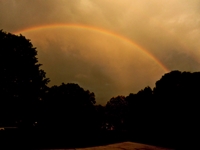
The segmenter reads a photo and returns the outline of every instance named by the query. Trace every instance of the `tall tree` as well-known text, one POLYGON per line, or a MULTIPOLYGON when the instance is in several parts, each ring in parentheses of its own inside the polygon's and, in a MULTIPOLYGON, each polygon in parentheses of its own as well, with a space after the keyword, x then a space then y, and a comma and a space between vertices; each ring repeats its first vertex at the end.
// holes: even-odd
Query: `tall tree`
POLYGON ((177 142, 177 139, 182 139, 179 141, 183 142, 183 141, 187 142, 192 139, 199 134, 199 127, 198 119, 196 119, 200 117, 199 105, 200 91, 200 72, 196 72, 192 73, 188 72, 172 71, 172 72, 165 74, 160 80, 156 82, 156 86, 153 92, 158 106, 158 111, 160 114, 157 118, 160 125, 160 133, 164 135, 169 135, 173 137, 172 139, 177 142), (161 115, 163 117, 159 117, 161 115))
POLYGON ((45 72, 40 69, 41 64, 39 64, 36 57, 37 53, 36 49, 28 39, 21 35, 18 36, 13 34, 4 32, 5 31, 0 30, 0 68, 1 72, 0 77, 0 85, 1 97, 0 112, 1 116, 0 121, 3 124, 12 125, 18 122, 23 122, 24 125, 28 126, 32 126, 33 122, 36 121, 37 111, 37 107, 40 100, 42 100, 42 96, 46 89, 46 85, 49 81, 49 79, 45 77, 45 72))

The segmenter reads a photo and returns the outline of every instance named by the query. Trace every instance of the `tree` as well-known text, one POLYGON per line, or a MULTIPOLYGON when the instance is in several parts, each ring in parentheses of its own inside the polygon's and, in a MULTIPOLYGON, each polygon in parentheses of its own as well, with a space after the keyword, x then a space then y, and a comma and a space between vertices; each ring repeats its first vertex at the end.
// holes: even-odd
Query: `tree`
POLYGON ((28 126, 32 126, 33 122, 35 122, 37 118, 37 107, 40 100, 42 100, 42 96, 46 89, 46 86, 49 81, 49 79, 45 77, 45 72, 40 69, 41 64, 39 64, 36 57, 37 53, 36 49, 28 39, 21 35, 18 36, 13 34, 4 32, 0 29, 0 62, 1 60, 0 66, 1 72, 0 76, 1 104, 0 112, 1 116, 1 120, 0 120, 2 124, 13 125, 17 122, 22 122, 28 126))
POLYGON ((172 71, 164 75, 160 80, 156 82, 156 86, 153 91, 158 107, 159 116, 157 116, 157 120, 159 120, 162 132, 159 132, 166 136, 167 134, 172 136, 175 142, 179 138, 181 142, 186 141, 193 139, 194 140, 195 134, 198 135, 197 132, 199 127, 198 119, 200 114, 199 110, 200 86, 199 88, 200 82, 200 72, 196 72, 192 73, 188 72, 172 71), (158 117, 161 115, 163 117, 158 117))
POLYGON ((112 128, 113 125, 114 129, 115 130, 120 130, 120 131, 124 129, 125 129, 124 125, 126 121, 127 110, 128 106, 127 108, 127 102, 125 101, 125 97, 123 96, 116 96, 118 97, 114 97, 109 100, 111 101, 108 101, 105 107, 106 111, 107 123, 108 123, 110 127, 108 128, 112 128))
POLYGON ((136 94, 131 94, 128 96, 127 96, 125 100, 127 101, 129 109, 128 118, 128 127, 130 132, 133 132, 134 135, 138 137, 145 138, 149 135, 152 130, 154 106, 153 95, 152 89, 149 87, 145 87, 145 88, 141 90, 136 94))
POLYGON ((94 93, 91 92, 82 88, 77 84, 71 83, 65 84, 63 83, 59 86, 53 86, 49 89, 46 100, 45 99, 46 109, 46 114, 44 117, 44 125, 53 129, 61 129, 64 134, 64 130, 68 132, 78 132, 91 130, 95 128, 95 105, 94 107, 95 101, 95 97, 94 93))
POLYGON ((105 106, 99 105, 95 105, 96 110, 97 124, 99 130, 104 129, 106 128, 104 128, 106 123, 105 116, 106 118, 105 111, 105 106))

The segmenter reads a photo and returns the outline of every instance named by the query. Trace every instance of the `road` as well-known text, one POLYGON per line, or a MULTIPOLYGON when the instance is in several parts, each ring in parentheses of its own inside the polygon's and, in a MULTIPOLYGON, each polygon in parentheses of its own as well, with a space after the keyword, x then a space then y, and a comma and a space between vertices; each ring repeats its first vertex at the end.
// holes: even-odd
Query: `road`
POLYGON ((171 149, 170 149, 154 146, 137 143, 131 142, 123 142, 121 143, 111 144, 103 146, 99 146, 87 148, 79 148, 75 149, 77 148, 71 149, 53 149, 56 150, 173 150, 171 149))

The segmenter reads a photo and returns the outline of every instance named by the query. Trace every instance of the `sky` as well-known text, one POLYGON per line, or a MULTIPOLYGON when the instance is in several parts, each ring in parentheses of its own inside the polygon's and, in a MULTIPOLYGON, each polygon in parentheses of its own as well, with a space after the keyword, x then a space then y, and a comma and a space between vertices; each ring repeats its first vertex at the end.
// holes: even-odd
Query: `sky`
POLYGON ((37 47, 38 55, 38 61, 42 64, 41 68, 46 72, 46 76, 50 78, 49 86, 58 85, 62 83, 76 83, 85 89, 95 93, 97 103, 104 104, 113 97, 120 95, 128 96, 131 93, 136 93, 140 90, 148 86, 155 87, 155 82, 161 78, 166 73, 175 70, 195 72, 200 70, 200 0, 123 0, 32 0, 0 0, 0 29, 17 35, 21 34, 31 41, 34 47, 37 47))

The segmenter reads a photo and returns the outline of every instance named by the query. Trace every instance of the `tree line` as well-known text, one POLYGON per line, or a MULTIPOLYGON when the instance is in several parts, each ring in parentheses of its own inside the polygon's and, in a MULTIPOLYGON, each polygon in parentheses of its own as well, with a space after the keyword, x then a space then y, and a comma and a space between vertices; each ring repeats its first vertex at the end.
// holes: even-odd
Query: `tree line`
POLYGON ((146 87, 137 93, 131 93, 127 96, 122 96, 112 97, 105 106, 100 105, 96 105, 95 97, 94 93, 84 89, 77 84, 71 83, 64 83, 50 87, 47 86, 50 79, 46 77, 44 70, 40 69, 41 64, 38 63, 37 57, 37 51, 30 41, 22 35, 19 36, 0 30, 0 66, 1 70, 0 77, 0 89, 1 93, 0 104, 0 127, 7 126, 14 126, 21 130, 28 130, 49 131, 63 135, 72 133, 77 135, 101 132, 112 132, 125 133, 132 140, 149 143, 168 145, 173 147, 178 146, 185 142, 195 142, 195 136, 198 136, 200 111, 199 107, 200 89, 200 72, 182 72, 177 70, 164 74, 155 84, 155 88, 146 87))

